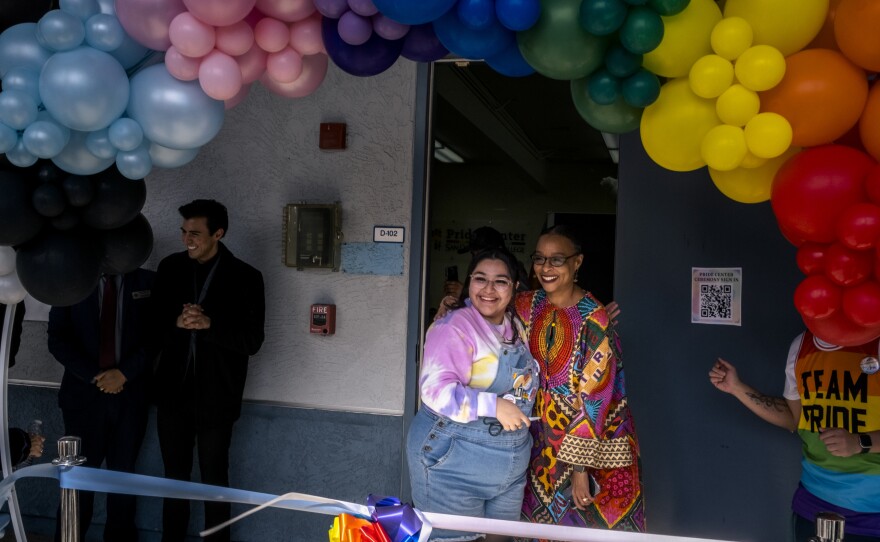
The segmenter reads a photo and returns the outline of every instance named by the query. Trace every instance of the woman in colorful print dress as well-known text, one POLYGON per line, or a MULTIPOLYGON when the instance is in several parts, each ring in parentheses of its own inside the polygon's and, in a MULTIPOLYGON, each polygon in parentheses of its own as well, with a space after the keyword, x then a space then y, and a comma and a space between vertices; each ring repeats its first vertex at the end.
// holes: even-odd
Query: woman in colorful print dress
POLYGON ((556 226, 542 232, 532 257, 533 269, 543 289, 518 294, 515 308, 528 329, 530 351, 540 364, 541 382, 534 413, 541 418, 530 426, 534 440, 522 513, 530 522, 644 532, 645 522, 641 484, 638 443, 626 395, 619 341, 605 307, 575 283, 578 268, 585 262, 579 242, 569 227, 556 226))
MULTIPOLYGON (((490 249, 477 253, 471 263, 460 299, 447 314, 435 322, 427 332, 419 384, 422 405, 408 432, 407 453, 414 505, 423 511, 507 520, 519 520, 532 440, 528 428, 539 380, 538 365, 530 354, 524 329, 513 309, 516 269, 514 257, 504 249, 490 249)), ((429 540, 470 541, 482 538, 483 534, 435 530, 429 540)), ((488 540, 505 540, 491 535, 488 540)))

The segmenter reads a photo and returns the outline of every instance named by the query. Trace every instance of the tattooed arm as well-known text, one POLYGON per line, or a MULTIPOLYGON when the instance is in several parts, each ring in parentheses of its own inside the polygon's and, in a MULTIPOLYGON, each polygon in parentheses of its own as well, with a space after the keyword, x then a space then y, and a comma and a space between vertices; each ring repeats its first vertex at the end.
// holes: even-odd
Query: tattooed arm
POLYGON ((799 400, 791 400, 780 397, 765 395, 740 380, 735 367, 720 357, 713 366, 709 373, 709 380, 716 388, 735 397, 754 413, 764 420, 768 422, 793 432, 797 427, 801 412, 801 405, 799 400))

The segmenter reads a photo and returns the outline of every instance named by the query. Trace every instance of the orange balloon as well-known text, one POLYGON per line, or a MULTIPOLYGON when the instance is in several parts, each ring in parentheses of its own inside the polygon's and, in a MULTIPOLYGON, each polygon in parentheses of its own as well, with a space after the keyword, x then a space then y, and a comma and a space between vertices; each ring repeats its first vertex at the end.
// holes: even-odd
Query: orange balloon
POLYGON ((868 84, 865 72, 848 60, 839 52, 826 49, 808 49, 796 53, 786 58, 786 73, 779 85, 760 94, 761 112, 776 112, 788 120, 793 130, 792 146, 810 147, 833 142, 842 136, 858 122, 868 97, 868 84))
POLYGON ((804 49, 822 48, 835 50, 839 50, 835 36, 834 24, 835 24, 836 11, 842 0, 830 0, 825 22, 819 33, 804 49))
POLYGON ((835 15, 834 26, 836 41, 841 52, 854 63, 869 71, 880 71, 880 34, 877 30, 880 26, 880 3, 875 0, 848 0, 840 4, 835 15))
POLYGON ((868 153, 876 160, 880 161, 880 84, 875 82, 870 90, 859 124, 859 133, 862 145, 868 153))

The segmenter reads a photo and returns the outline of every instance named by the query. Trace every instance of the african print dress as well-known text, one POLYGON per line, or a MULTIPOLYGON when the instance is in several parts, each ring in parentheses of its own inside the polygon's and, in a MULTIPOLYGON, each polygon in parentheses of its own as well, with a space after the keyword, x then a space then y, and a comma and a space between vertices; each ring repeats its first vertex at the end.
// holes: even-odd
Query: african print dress
POLYGON ((638 443, 625 389, 619 341, 603 306, 588 292, 574 307, 557 308, 548 301, 543 290, 519 294, 516 301, 517 312, 528 327, 531 352, 541 366, 541 383, 535 407, 535 415, 541 418, 530 426, 534 440, 523 507, 523 516, 530 522, 644 532, 645 522, 641 485, 638 443), (571 503, 571 478, 574 465, 586 466, 598 483, 600 490, 593 503, 583 512, 571 503))

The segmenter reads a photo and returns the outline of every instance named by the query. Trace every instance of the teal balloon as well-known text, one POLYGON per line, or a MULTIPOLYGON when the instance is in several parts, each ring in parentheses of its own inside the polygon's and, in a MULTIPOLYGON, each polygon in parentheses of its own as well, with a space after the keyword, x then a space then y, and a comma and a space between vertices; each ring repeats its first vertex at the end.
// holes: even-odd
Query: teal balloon
POLYGON ((644 108, 655 102, 659 96, 661 84, 659 78, 653 73, 641 67, 636 73, 623 80, 621 87, 623 98, 630 105, 634 107, 644 108))
POLYGON ((39 82, 40 70, 31 67, 23 66, 16 66, 9 69, 6 74, 2 79, 2 86, 3 90, 18 90, 24 92, 33 98, 36 104, 40 104, 42 101, 39 94, 39 82))
POLYGON ((109 128, 88 132, 85 140, 85 144, 88 150, 97 158, 104 159, 114 158, 118 150, 111 142, 109 138, 109 128))
POLYGON ((628 4, 634 6, 639 6, 644 5, 648 3, 648 0, 623 0, 628 4))
POLYGON ((71 14, 57 9, 50 11, 43 16, 38 23, 38 31, 47 46, 56 51, 65 51, 73 49, 82 44, 85 38, 85 29, 82 20, 71 14))
POLYGON ((101 158, 93 154, 86 145, 87 132, 71 130, 70 138, 67 144, 61 152, 51 159, 54 164, 66 172, 78 175, 91 175, 107 169, 114 162, 114 158, 101 158))
POLYGON ((587 88, 588 78, 582 78, 571 82, 572 99, 579 114, 588 124, 599 131, 618 134, 629 132, 638 129, 643 109, 629 106, 620 95, 611 105, 600 105, 591 99, 587 88))
POLYGON ((653 50, 661 43, 664 33, 664 27, 662 19, 655 11, 644 7, 637 7, 630 10, 620 30, 619 37, 621 43, 626 49, 635 54, 644 54, 653 50))
POLYGON ((22 66, 37 70, 41 70, 46 61, 52 56, 53 52, 41 45, 36 37, 37 23, 21 23, 5 29, 0 34, 0 78, 5 77, 6 72, 13 67, 22 66))
POLYGON ((0 153, 5 153, 14 148, 18 141, 18 135, 16 130, 0 122, 0 153))
POLYGON ((125 177, 132 180, 139 180, 145 178, 151 170, 153 165, 149 150, 149 142, 145 142, 138 147, 130 151, 120 151, 116 156, 116 166, 120 173, 125 177))
POLYGON ((37 119, 38 113, 38 103, 34 100, 32 96, 23 91, 14 89, 0 91, 0 121, 10 127, 17 130, 22 130, 37 119))
POLYGON ((13 148, 6 152, 6 157, 9 161, 9 162, 18 167, 28 167, 36 163, 39 157, 28 151, 22 139, 19 138, 13 148))
POLYGON ((525 31, 517 33, 517 41, 523 57, 536 71, 549 78, 561 80, 572 80, 587 76, 602 64, 608 43, 608 38, 590 34, 580 24, 578 16, 582 0, 554 0, 542 2, 540 18, 535 26, 525 31))
POLYGON ((587 87, 590 98, 597 103, 603 105, 608 105, 614 103, 620 95, 620 84, 619 80, 604 69, 600 69, 588 77, 587 87))
POLYGON ((52 158, 62 151, 67 144, 70 138, 70 130, 54 121, 49 119, 42 119, 32 123, 23 131, 22 140, 27 150, 39 158, 52 158))
POLYGON ((628 7, 620 0, 584 0, 579 11, 579 19, 581 24, 584 29, 592 34, 599 36, 603 36, 611 34, 619 29, 626 18, 628 7))
POLYGON ((670 16, 675 15, 683 11, 689 4, 691 0, 648 0, 648 6, 662 16, 670 16))
POLYGON ((643 56, 639 54, 632 53, 619 44, 613 44, 606 53, 605 58, 605 67, 609 73, 619 78, 624 78, 633 74, 642 66, 643 56))

